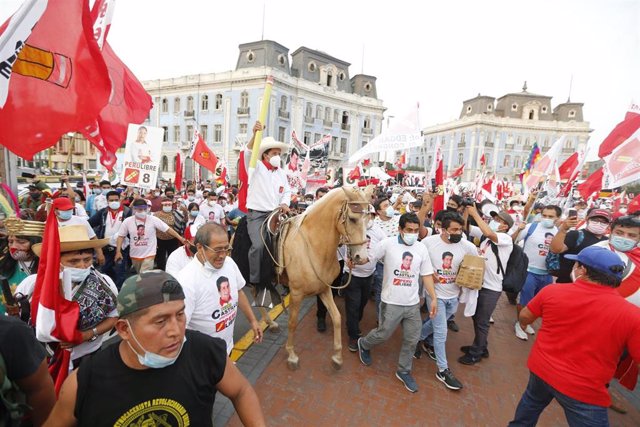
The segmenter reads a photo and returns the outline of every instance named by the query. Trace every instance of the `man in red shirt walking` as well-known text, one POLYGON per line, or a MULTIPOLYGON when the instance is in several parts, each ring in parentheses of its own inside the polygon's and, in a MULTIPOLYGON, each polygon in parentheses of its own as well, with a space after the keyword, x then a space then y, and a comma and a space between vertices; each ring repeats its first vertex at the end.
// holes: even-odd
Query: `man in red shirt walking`
POLYGON ((541 290, 519 315, 520 324, 523 328, 542 316, 542 326, 528 360, 530 379, 510 426, 535 426, 542 411, 555 398, 564 409, 569 425, 594 426, 609 426, 607 409, 611 402, 606 386, 613 376, 617 364, 625 347, 634 361, 640 361, 640 310, 622 297, 616 289, 621 283, 624 264, 617 254, 605 248, 589 246, 576 255, 566 255, 565 258, 576 261, 571 274, 575 283, 549 285, 541 290))

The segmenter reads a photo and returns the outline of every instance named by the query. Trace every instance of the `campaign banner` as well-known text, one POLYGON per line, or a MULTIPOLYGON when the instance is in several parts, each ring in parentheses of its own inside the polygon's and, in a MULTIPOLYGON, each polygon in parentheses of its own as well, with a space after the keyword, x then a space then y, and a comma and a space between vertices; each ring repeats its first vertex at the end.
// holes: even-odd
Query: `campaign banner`
POLYGON ((292 147, 289 152, 288 158, 285 163, 285 170, 290 186, 294 192, 298 192, 303 191, 305 195, 319 188, 325 186, 327 182, 328 160, 329 144, 331 140, 331 135, 325 135, 317 141, 308 145, 298 140, 295 131, 292 131, 292 147))
POLYGON ((126 141, 122 179, 124 185, 146 189, 150 189, 155 187, 157 183, 164 132, 162 128, 138 125, 134 124, 129 124, 126 141))
POLYGON ((619 145, 607 156, 603 158, 605 163, 607 184, 607 188, 616 188, 631 183, 640 179, 640 161, 637 153, 640 146, 640 128, 629 137, 629 138, 619 145))

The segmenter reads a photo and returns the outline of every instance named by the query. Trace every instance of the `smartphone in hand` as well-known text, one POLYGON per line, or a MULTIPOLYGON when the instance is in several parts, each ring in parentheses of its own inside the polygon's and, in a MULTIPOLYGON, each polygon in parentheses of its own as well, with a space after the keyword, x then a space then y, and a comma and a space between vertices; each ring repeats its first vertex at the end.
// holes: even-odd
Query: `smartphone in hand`
POLYGON ((570 209, 568 212, 568 218, 577 217, 577 210, 575 209, 570 209))

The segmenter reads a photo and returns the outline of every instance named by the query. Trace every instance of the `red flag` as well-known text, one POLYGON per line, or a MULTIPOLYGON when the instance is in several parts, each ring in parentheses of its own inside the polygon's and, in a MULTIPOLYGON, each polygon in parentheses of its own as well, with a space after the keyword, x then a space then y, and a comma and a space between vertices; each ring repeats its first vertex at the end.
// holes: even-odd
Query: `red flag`
POLYGON ((449 178, 455 178, 463 175, 464 171, 465 164, 463 163, 461 166, 456 169, 450 174, 449 178))
POLYGON ((248 172, 246 167, 245 158, 245 150, 240 150, 238 161, 238 168, 237 166, 238 174, 238 207, 242 212, 247 213, 248 211, 246 206, 246 202, 248 190, 248 172))
POLYGON ((480 163, 483 168, 486 164, 486 158, 484 152, 480 158, 480 163))
POLYGON ((608 187, 613 188, 625 185, 640 179, 640 165, 637 160, 638 158, 638 150, 640 150, 640 128, 626 140, 615 148, 609 155, 603 158, 606 165, 607 176, 609 181, 608 187))
POLYGON ((216 167, 218 160, 215 154, 211 151, 202 138, 202 136, 196 131, 193 137, 197 138, 192 155, 192 159, 199 164, 214 173, 215 173, 216 167))
POLYGON ((599 192, 602 188, 602 183, 604 174, 602 168, 600 168, 594 173, 589 176, 584 182, 577 186, 577 188, 584 200, 586 200, 595 192, 599 192))
POLYGON ((348 178, 353 181, 354 181, 360 178, 361 176, 359 165, 358 165, 349 173, 348 178))
POLYGON ((579 161, 579 153, 575 152, 559 166, 558 171, 559 169, 560 178, 561 180, 570 179, 574 171, 578 167, 579 161))
POLYGON ((0 64, 0 143, 19 156, 31 160, 34 154, 54 145, 65 132, 80 131, 93 124, 100 111, 107 103, 112 88, 105 62, 94 38, 87 0, 51 0, 47 2, 25 2, 19 10, 0 27, 0 58, 7 59, 0 64))
POLYGON ((180 153, 176 153, 175 166, 175 176, 174 180, 175 190, 177 191, 181 191, 182 185, 182 169, 183 167, 181 159, 180 153))
POLYGON ((639 195, 634 198, 628 203, 628 212, 633 213, 631 212, 640 211, 640 195, 639 195))
POLYGON ((496 179, 495 173, 491 178, 487 178, 483 184, 482 189, 494 196, 496 195, 497 191, 496 192, 495 177, 496 179))
POLYGON ((625 119, 616 126, 604 140, 599 147, 598 157, 603 158, 611 153, 616 147, 620 145, 639 129, 640 129, 640 113, 636 110, 629 110, 625 116, 625 119))
POLYGON ((363 162, 363 166, 365 166, 365 167, 370 165, 371 163, 370 159, 364 159, 363 162))

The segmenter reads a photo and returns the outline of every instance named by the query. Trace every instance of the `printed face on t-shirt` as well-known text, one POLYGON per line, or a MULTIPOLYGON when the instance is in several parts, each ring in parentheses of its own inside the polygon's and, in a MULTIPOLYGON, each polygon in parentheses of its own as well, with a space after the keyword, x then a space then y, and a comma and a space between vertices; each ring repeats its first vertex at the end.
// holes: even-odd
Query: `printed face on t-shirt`
POLYGON ((452 254, 450 255, 445 255, 443 258, 442 268, 446 270, 447 269, 451 269, 452 267, 453 256, 452 254))
POLYGON ((394 286, 411 286, 413 282, 414 276, 415 276, 411 270, 412 262, 414 257, 412 253, 406 250, 402 255, 401 265, 397 268, 393 270, 393 282, 392 282, 394 286))
POLYGON ((401 270, 410 270, 413 257, 410 253, 406 253, 403 257, 402 261, 401 270))
POLYGON ((230 285, 228 281, 228 280, 221 282, 218 287, 219 292, 220 296, 220 301, 221 305, 227 303, 231 301, 231 294, 230 285))

